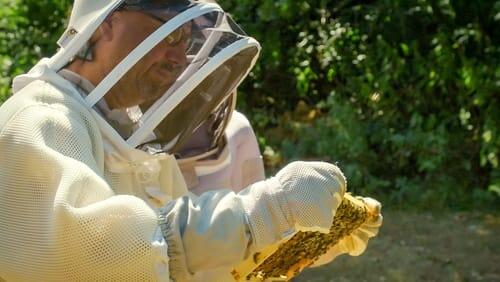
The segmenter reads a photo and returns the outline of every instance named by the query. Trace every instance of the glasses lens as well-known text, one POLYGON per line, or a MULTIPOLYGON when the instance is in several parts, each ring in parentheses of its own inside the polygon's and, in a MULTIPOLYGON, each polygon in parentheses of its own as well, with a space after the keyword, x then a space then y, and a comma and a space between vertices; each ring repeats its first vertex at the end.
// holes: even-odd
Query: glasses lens
POLYGON ((165 39, 166 42, 169 46, 174 47, 180 44, 182 44, 186 46, 189 46, 191 41, 190 42, 192 31, 192 26, 191 22, 188 22, 181 27, 175 30, 168 35, 165 39))

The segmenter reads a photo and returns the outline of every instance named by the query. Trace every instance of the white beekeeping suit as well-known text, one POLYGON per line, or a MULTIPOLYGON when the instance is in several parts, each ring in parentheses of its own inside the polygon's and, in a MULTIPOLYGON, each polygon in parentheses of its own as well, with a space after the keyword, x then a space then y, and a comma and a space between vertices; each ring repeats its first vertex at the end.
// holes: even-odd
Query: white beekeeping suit
POLYGON ((41 60, 30 72, 15 79, 13 86, 14 95, 0 107, 0 260, 0 277, 7 281, 188 281, 230 281, 230 274, 224 270, 249 257, 256 251, 298 230, 312 230, 327 232, 345 190, 345 180, 338 167, 326 163, 298 162, 286 166, 276 176, 249 186, 237 194, 228 190, 213 190, 198 197, 189 193, 174 156, 209 116, 222 116, 218 123, 212 124, 218 132, 228 120, 232 94, 254 65, 261 46, 254 39, 246 36, 218 5, 189 1, 129 0, 75 0, 68 28, 59 41, 60 49, 53 57, 41 60))

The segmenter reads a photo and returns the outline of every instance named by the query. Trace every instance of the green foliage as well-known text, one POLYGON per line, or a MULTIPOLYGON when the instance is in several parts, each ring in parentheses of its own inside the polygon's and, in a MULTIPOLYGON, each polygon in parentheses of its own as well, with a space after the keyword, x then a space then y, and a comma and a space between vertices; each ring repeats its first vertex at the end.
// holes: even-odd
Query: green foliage
POLYGON ((68 0, 0 0, 0 102, 4 101, 10 93, 10 85, 13 77, 18 74, 26 72, 42 57, 49 56, 55 52, 57 46, 56 42, 65 27, 66 15, 67 15, 72 1, 68 0))
POLYGON ((281 151, 284 160, 312 158, 339 162, 350 180, 350 189, 361 193, 383 193, 396 203, 429 206, 472 207, 498 200, 500 181, 499 155, 500 141, 500 106, 499 99, 500 73, 500 1, 487 0, 478 2, 417 0, 339 1, 231 1, 221 2, 264 47, 261 59, 250 80, 241 90, 240 107, 252 118, 257 117, 256 131, 261 134, 261 143, 273 148, 272 153, 281 151), (304 113, 302 101, 309 107, 304 113), (318 113, 310 120, 307 115, 318 113))
MULTIPOLYGON (((251 119, 271 170, 292 159, 320 159, 339 163, 348 176, 350 190, 360 194, 382 194, 392 202, 404 205, 470 207, 498 201, 500 194, 500 97, 500 1, 488 0, 474 2, 459 0, 345 0, 337 1, 315 0, 307 1, 277 0, 220 0, 220 4, 231 13, 247 32, 261 42, 263 49, 259 62, 239 91, 238 107, 251 119)), ((0 102, 7 97, 12 76, 28 70, 39 58, 54 53, 71 1, 0 0, 0 102)))

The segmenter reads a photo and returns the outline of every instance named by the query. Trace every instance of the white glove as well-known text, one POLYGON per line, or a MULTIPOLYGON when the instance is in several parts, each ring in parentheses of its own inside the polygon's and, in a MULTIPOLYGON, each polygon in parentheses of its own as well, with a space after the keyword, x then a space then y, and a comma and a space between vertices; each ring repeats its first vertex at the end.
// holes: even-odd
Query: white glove
POLYGON ((383 221, 383 217, 381 214, 381 204, 377 200, 370 198, 359 198, 365 203, 369 213, 378 215, 368 222, 365 222, 348 236, 339 241, 336 245, 332 247, 313 264, 314 267, 326 264, 334 260, 339 255, 347 253, 352 256, 359 256, 366 250, 369 239, 376 236, 383 221))
POLYGON ((297 231, 319 231, 325 233, 329 232, 336 210, 340 204, 346 189, 346 181, 344 176, 337 166, 322 162, 293 162, 285 167, 273 177, 250 186, 238 194, 242 201, 247 217, 254 245, 257 251, 263 247, 274 243, 297 231))

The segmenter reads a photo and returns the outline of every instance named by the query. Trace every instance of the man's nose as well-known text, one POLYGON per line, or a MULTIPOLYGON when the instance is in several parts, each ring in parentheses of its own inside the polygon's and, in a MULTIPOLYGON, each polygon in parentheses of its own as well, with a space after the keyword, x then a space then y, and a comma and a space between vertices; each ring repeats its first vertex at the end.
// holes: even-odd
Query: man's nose
POLYGON ((183 47, 182 44, 180 44, 176 46, 168 46, 165 50, 165 57, 168 61, 171 64, 175 66, 183 67, 186 65, 187 61, 186 49, 184 45, 183 47))

